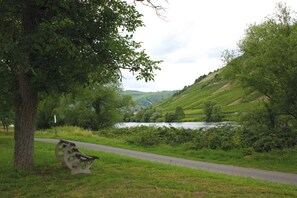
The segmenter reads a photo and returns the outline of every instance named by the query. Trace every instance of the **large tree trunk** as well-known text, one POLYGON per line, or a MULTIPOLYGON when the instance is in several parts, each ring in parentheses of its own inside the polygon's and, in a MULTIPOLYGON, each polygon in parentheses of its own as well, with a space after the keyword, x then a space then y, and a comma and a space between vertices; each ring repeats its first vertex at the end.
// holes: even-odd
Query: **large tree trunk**
POLYGON ((34 134, 35 120, 37 109, 38 97, 38 93, 32 85, 30 74, 25 72, 27 68, 31 65, 30 55, 31 41, 31 35, 36 31, 37 23, 37 11, 36 6, 34 0, 25 0, 23 10, 23 17, 22 21, 23 25, 23 51, 27 59, 23 64, 19 66, 18 74, 18 78, 19 92, 16 98, 16 102, 15 106, 16 108, 15 131, 14 137, 15 139, 14 162, 15 168, 19 168, 32 169, 34 166, 34 134))
POLYGON ((15 132, 14 136, 15 140, 14 159, 14 164, 15 168, 19 168, 32 169, 34 166, 34 134, 35 120, 37 109, 37 104, 38 98, 37 93, 30 85, 30 80, 25 74, 22 69, 19 73, 19 89, 20 93, 17 99, 16 109, 15 132))

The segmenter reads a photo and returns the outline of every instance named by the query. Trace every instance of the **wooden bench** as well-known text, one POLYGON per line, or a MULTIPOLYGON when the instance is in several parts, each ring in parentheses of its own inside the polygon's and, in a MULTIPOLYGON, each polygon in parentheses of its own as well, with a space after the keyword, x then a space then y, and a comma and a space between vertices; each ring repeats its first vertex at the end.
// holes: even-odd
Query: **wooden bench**
POLYGON ((60 140, 57 144, 55 150, 55 154, 57 158, 62 164, 66 166, 71 170, 71 174, 86 174, 91 173, 90 169, 94 161, 94 160, 99 159, 97 156, 93 156, 87 155, 79 151, 75 144, 75 143, 68 141, 64 140, 60 140))

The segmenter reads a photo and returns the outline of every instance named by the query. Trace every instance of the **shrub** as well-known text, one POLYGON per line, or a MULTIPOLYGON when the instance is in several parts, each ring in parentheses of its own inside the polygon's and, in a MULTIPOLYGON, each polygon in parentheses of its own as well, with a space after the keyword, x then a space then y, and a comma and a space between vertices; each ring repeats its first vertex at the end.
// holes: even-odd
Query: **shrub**
POLYGON ((296 125, 288 121, 292 120, 287 116, 276 114, 267 104, 263 107, 255 110, 247 114, 242 118, 241 138, 242 143, 244 147, 252 147, 258 152, 267 152, 273 149, 278 149, 295 146, 297 143, 297 134, 296 125))
POLYGON ((277 149, 282 148, 281 141, 275 137, 271 136, 264 136, 260 138, 259 137, 258 141, 257 141, 253 144, 253 148, 258 152, 268 152, 274 149, 277 149))
POLYGON ((252 155, 254 151, 253 148, 249 148, 251 147, 248 148, 244 148, 242 151, 242 152, 244 156, 248 156, 252 155))
POLYGON ((128 137, 127 142, 133 144, 144 146, 154 146, 160 144, 161 140, 161 139, 157 131, 154 127, 146 127, 146 130, 142 130, 137 133, 133 134, 132 136, 128 137))

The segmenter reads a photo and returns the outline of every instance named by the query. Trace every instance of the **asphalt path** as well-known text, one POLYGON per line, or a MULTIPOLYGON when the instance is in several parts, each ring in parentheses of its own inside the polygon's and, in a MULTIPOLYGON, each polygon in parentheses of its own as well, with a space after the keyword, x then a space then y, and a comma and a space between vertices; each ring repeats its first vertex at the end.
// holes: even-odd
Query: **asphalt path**
MULTIPOLYGON (((188 167, 190 168, 203 170, 237 176, 249 177, 268 181, 284 183, 292 184, 297 185, 297 174, 286 173, 273 171, 262 170, 251 168, 246 168, 229 165, 218 164, 185 159, 155 154, 125 149, 112 147, 89 143, 80 142, 74 141, 70 141, 75 143, 78 148, 84 148, 92 150, 108 152, 115 153, 121 155, 157 162, 178 166, 188 167)), ((35 141, 57 144, 59 140, 55 139, 35 138, 35 141)))

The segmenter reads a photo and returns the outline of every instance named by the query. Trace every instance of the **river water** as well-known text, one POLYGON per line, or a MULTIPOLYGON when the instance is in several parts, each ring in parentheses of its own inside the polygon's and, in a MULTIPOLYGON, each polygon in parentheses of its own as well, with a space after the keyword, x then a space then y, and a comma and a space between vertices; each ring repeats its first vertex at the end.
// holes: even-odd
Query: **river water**
POLYGON ((231 122, 174 122, 170 123, 162 122, 153 123, 135 122, 123 122, 125 123, 120 123, 116 124, 116 127, 119 128, 131 127, 144 126, 163 127, 163 126, 167 127, 182 128, 194 129, 205 128, 209 128, 218 126, 223 124, 227 124, 231 122))

